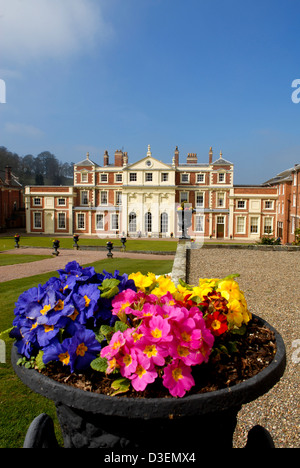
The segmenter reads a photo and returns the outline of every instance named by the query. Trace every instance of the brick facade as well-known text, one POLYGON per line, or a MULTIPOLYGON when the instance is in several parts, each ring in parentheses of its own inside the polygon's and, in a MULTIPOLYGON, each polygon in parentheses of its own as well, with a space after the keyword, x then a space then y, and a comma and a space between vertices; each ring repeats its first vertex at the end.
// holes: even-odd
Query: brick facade
POLYGON ((207 163, 199 163, 197 153, 189 153, 184 163, 180 162, 179 151, 176 147, 171 164, 166 164, 153 157, 149 145, 147 155, 135 163, 129 164, 127 153, 117 150, 111 163, 109 153, 105 151, 102 165, 95 163, 87 153, 86 159, 74 165, 74 187, 26 187, 27 227, 28 232, 43 232, 57 235, 74 233, 107 237, 126 235, 132 237, 138 236, 159 237, 180 236, 175 208, 182 203, 189 203, 194 211, 190 233, 194 236, 217 239, 240 239, 252 241, 257 240, 266 235, 277 237, 280 232, 283 241, 290 242, 292 238, 285 233, 293 218, 294 230, 299 224, 299 170, 295 172, 296 178, 287 185, 284 194, 280 192, 278 183, 269 183, 253 186, 233 185, 234 165, 225 159, 222 154, 214 161, 211 147, 207 163), (295 206, 290 206, 290 215, 284 209, 284 220, 279 209, 282 204, 291 205, 290 199, 294 200, 295 206), (61 198, 65 198, 65 206, 62 202, 61 198))
POLYGON ((0 231, 4 231, 8 228, 20 228, 25 226, 25 217, 24 206, 23 189, 22 185, 18 182, 17 178, 12 174, 12 167, 6 166, 5 171, 0 171, 0 231))

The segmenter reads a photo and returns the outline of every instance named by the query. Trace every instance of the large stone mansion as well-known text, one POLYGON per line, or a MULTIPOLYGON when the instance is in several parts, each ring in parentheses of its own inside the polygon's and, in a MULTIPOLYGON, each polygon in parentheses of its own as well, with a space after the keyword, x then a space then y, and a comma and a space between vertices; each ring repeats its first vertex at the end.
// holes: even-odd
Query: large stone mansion
POLYGON ((178 146, 176 147, 171 164, 165 164, 153 156, 149 145, 146 156, 130 165, 127 152, 116 150, 113 162, 105 150, 102 166, 91 160, 90 156, 74 165, 74 186, 29 186, 25 188, 25 200, 27 232, 61 235, 82 234, 103 237, 127 236, 132 237, 180 237, 181 233, 178 227, 177 209, 183 203, 193 208, 193 218, 189 234, 195 237, 218 239, 241 239, 253 241, 267 235, 280 236, 284 243, 293 241, 295 228, 299 226, 300 212, 299 177, 300 168, 299 164, 261 185, 233 185, 234 165, 220 154, 214 161, 212 148, 210 148, 207 163, 198 162, 197 154, 189 152, 185 162, 180 162, 178 146))

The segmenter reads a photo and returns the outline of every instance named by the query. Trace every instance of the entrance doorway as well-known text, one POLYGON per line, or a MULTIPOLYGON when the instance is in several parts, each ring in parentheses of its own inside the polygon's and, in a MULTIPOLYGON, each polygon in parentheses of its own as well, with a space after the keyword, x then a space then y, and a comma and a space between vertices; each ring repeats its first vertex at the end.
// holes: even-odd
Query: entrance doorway
POLYGON ((224 225, 225 223, 224 216, 217 216, 217 238, 224 238, 224 225))

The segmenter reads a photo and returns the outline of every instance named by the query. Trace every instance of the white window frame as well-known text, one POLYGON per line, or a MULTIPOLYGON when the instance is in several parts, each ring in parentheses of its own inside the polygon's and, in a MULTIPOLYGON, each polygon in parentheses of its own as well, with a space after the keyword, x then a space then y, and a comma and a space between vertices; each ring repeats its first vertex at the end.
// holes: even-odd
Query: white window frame
POLYGON ((180 194, 180 203, 189 203, 189 192, 185 191, 181 191, 180 194), (182 199, 184 198, 183 195, 186 194, 186 199, 182 199))
POLYGON ((87 183, 88 181, 88 173, 86 172, 82 172, 81 175, 81 183, 87 183))
POLYGON ((118 190, 119 191, 115 191, 115 206, 122 206, 122 191, 118 190))
POLYGON ((203 206, 204 208, 205 192, 196 192, 196 203, 195 203, 197 208, 203 208, 203 206), (198 200, 201 198, 202 195, 202 201, 198 200))
POLYGON ((225 183, 226 179, 226 173, 224 172, 219 172, 218 175, 218 183, 223 183, 221 184, 225 183), (220 179, 223 178, 223 180, 220 179))
POLYGON ((130 172, 129 175, 129 182, 136 182, 137 180, 137 173, 135 172, 130 172))
POLYGON ((80 230, 85 230, 86 222, 86 218, 85 213, 77 213, 76 220, 77 229, 80 230), (82 221, 83 220, 83 226, 79 226, 82 224, 80 221, 79 223, 79 217, 82 221))
POLYGON ((151 172, 145 172, 145 182, 153 182, 153 173, 151 172))
POLYGON ((188 184, 190 181, 190 174, 185 172, 186 173, 181 173, 181 183, 184 184, 188 184), (186 180, 183 179, 186 178, 186 180))
POLYGON ((257 216, 250 216, 250 234, 258 234, 259 226, 259 217, 257 216), (257 223, 253 221, 256 220, 257 222, 257 223), (253 231, 253 228, 256 228, 256 230, 254 229, 253 231))
POLYGON ((105 218, 104 213, 96 213, 96 230, 104 230, 105 218))
POLYGON ((119 222, 119 214, 117 213, 112 213, 111 216, 111 230, 115 231, 119 231, 120 227, 119 222))
POLYGON ((245 234, 246 226, 246 217, 244 216, 237 216, 236 219, 236 233, 239 234, 245 234), (242 224, 239 224, 239 220, 242 220, 242 224))
POLYGON ((224 208, 225 206, 225 193, 223 192, 217 192, 217 201, 216 199, 217 204, 217 208, 224 208))
POLYGON ((196 182, 200 184, 204 184, 205 182, 205 174, 203 173, 200 173, 196 174, 196 182), (201 178, 203 180, 198 180, 201 178))
POLYGON ((203 233, 204 231, 205 219, 204 215, 196 215, 195 218, 195 232, 199 232, 203 233))
POLYGON ((65 230, 66 228, 66 213, 64 212, 58 212, 57 223, 57 229, 65 230), (60 226, 61 221, 61 217, 63 217, 64 225, 62 226, 60 226))
POLYGON ((41 197, 34 197, 33 200, 33 206, 42 206, 41 197))
POLYGON ((128 230, 131 234, 132 233, 137 231, 137 225, 136 220, 137 222, 137 216, 135 212, 130 212, 128 216, 128 230))
POLYGON ((100 183, 108 183, 108 174, 106 173, 100 173, 100 183))
POLYGON ((107 206, 108 204, 108 192, 107 190, 104 190, 100 191, 100 205, 103 206, 107 206), (102 197, 104 197, 105 195, 103 194, 106 194, 106 202, 105 203, 105 199, 104 202, 102 197))
POLYGON ((123 174, 121 173, 115 173, 115 183, 122 183, 123 181, 123 174), (119 178, 120 180, 117 179, 119 178))
POLYGON ((162 172, 161 175, 161 182, 168 182, 169 180, 169 173, 167 172, 162 172))
POLYGON ((151 232, 152 232, 152 221, 153 223, 152 217, 152 213, 150 212, 146 212, 144 216, 145 230, 146 233, 151 232))
POLYGON ((274 232, 273 221, 273 217, 264 217, 263 224, 263 233, 266 235, 270 235, 274 232), (270 228, 270 231, 268 233, 269 229, 266 228, 270 228), (269 223, 270 220, 270 225, 269 223))
POLYGON ((168 232, 169 218, 168 213, 164 212, 162 212, 160 218, 160 225, 161 233, 166 233, 168 232))
POLYGON ((66 206, 66 198, 62 197, 59 197, 58 200, 58 206, 66 206))
POLYGON ((237 207, 235 208, 240 209, 245 209, 246 207, 246 201, 244 200, 237 200, 237 207))
POLYGON ((274 202, 273 200, 265 200, 265 209, 268 210, 273 210, 274 202), (268 206, 269 205, 271 206, 268 206))
POLYGON ((42 229, 42 212, 34 212, 33 217, 33 225, 34 229, 42 229), (40 217, 40 222, 39 224, 41 225, 37 225, 36 220, 36 215, 39 215, 40 217))
POLYGON ((89 198, 88 194, 89 196, 88 190, 82 190, 81 193, 81 205, 84 206, 88 206, 89 202, 89 198), (86 194, 86 198, 85 196, 84 194, 86 194), (86 199, 86 203, 85 201, 86 199))

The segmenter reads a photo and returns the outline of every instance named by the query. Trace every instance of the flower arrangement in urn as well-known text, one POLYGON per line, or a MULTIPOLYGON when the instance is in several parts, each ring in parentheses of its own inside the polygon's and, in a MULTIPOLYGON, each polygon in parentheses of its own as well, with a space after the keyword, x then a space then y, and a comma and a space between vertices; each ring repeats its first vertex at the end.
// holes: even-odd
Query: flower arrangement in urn
POLYGON ((119 275, 119 271, 97 273, 93 267, 82 267, 76 262, 69 262, 63 270, 58 270, 59 276, 51 278, 47 283, 28 290, 21 294, 16 304, 14 326, 10 336, 15 337, 18 352, 23 356, 18 363, 44 371, 50 365, 58 364, 73 374, 93 371, 111 383, 111 395, 132 391, 142 392, 157 381, 172 397, 184 397, 195 385, 194 372, 200 373, 203 365, 222 353, 228 355, 237 351, 238 341, 242 339, 252 318, 243 293, 233 275, 220 279, 200 279, 198 285, 194 286, 181 282, 176 286, 168 275, 156 276, 152 273, 145 274, 137 273, 119 275))

